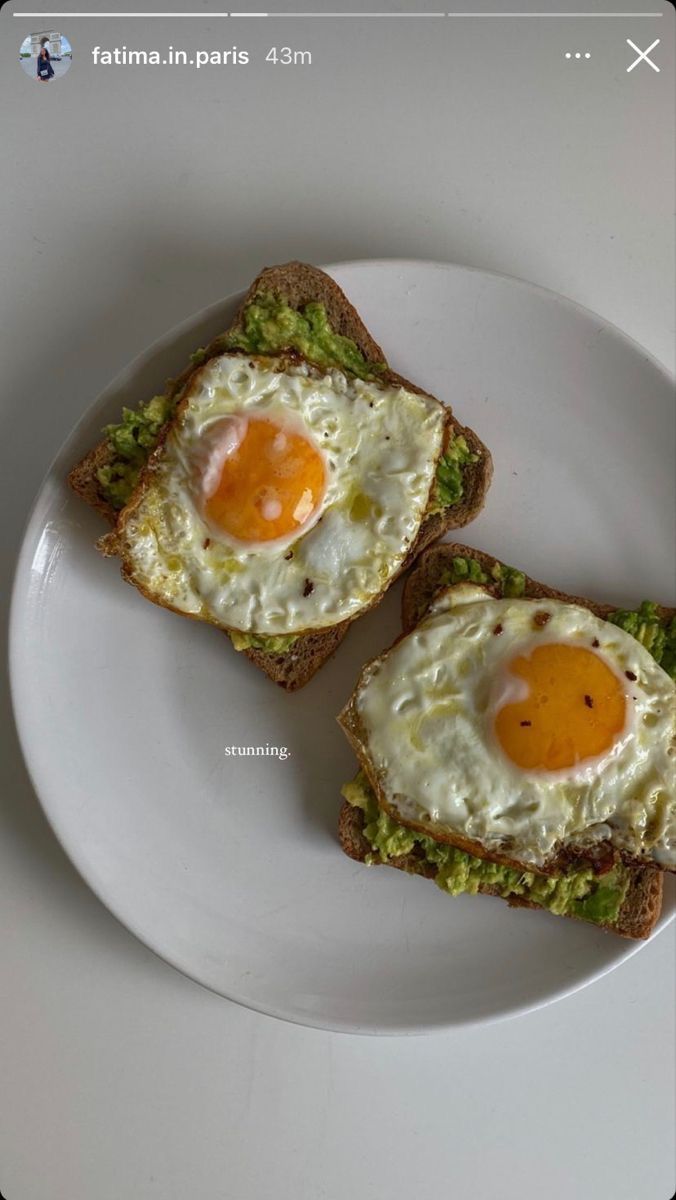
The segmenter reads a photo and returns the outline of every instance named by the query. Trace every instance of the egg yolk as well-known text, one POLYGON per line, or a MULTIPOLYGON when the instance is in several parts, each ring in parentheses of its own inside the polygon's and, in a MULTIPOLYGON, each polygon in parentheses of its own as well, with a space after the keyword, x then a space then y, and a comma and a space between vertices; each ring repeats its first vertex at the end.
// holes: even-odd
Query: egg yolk
POLYGON ((284 427, 267 418, 247 419, 243 435, 224 459, 219 480, 205 503, 206 516, 225 533, 242 542, 265 543, 297 532, 317 511, 325 492, 326 476, 323 458, 313 444, 302 434, 284 427))
POLYGON ((545 644, 535 648, 528 657, 518 656, 510 662, 508 670, 528 686, 528 694, 523 700, 507 703, 496 714, 495 731, 502 749, 512 762, 520 768, 559 771, 609 751, 625 725, 626 699, 621 682, 601 657, 587 648, 565 644, 545 644))

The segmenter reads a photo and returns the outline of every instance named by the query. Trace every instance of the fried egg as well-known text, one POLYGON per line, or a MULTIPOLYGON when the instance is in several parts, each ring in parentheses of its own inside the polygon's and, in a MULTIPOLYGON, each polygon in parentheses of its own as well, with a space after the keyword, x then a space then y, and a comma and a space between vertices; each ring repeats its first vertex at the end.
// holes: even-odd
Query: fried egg
POLYGON ((337 370, 323 373, 302 360, 228 354, 212 359, 194 375, 162 446, 154 455, 144 485, 119 522, 118 547, 126 576, 155 601, 235 631, 275 636, 328 627, 352 617, 375 600, 401 566, 423 520, 444 440, 445 409, 437 400, 392 384, 354 380, 337 370))
POLYGON ((385 798, 403 819, 446 830, 538 867, 560 848, 589 846, 606 839, 628 855, 644 856, 665 867, 676 867, 676 809, 674 763, 676 688, 645 648, 630 635, 579 606, 553 600, 493 599, 483 589, 463 586, 448 589, 417 628, 366 669, 353 699, 364 739, 364 752, 385 798))

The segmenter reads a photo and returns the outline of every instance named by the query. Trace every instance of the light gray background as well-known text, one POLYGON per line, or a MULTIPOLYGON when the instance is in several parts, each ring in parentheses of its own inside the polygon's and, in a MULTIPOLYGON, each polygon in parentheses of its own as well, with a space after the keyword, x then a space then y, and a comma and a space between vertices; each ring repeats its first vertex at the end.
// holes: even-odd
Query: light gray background
MULTIPOLYGON (((49 461, 72 423, 121 366, 176 321, 246 283, 262 264, 295 256, 318 262, 385 256, 445 259, 515 274, 565 293, 617 323, 668 365, 673 366, 673 9, 662 19, 174 20, 60 20, 74 48, 68 77, 38 88, 17 61, 20 41, 42 22, 13 18, 7 5, 0 15, 0 109, 2 116, 1 270, 3 599, 28 507, 49 461), (94 68, 89 55, 93 46, 247 48, 260 59, 272 43, 312 50, 312 67, 94 68), (644 48, 659 35, 659 75, 642 63, 629 75, 627 36, 644 48), (592 52, 590 61, 566 61, 566 49, 592 52)), ((7 1200, 116 1200, 120 1197, 363 1200, 452 1194, 460 1200, 516 1199, 543 1185, 550 1200, 599 1197, 667 1199, 674 1184, 674 938, 671 931, 591 989, 531 1016, 473 1031, 421 1039, 359 1039, 294 1028, 237 1008, 180 977, 132 939, 80 883, 47 828, 22 767, 4 697, 2 762, 7 767, 0 823, 0 1187, 7 1200)))

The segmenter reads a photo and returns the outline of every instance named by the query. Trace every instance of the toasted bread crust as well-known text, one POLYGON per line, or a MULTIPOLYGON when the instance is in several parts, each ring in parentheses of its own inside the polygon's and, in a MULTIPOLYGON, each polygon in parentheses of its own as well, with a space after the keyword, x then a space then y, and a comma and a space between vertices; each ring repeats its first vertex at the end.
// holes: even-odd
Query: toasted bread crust
MULTIPOLYGON (((486 849, 484 844, 446 827, 439 827, 432 833, 429 825, 404 816, 384 793, 381 782, 369 759, 367 747, 367 738, 357 711, 356 696, 365 673, 385 656, 386 651, 365 665, 353 693, 338 719, 376 795, 379 806, 398 822, 479 858, 485 858, 515 869, 528 869, 543 874, 555 875, 565 870, 571 859, 588 861, 599 872, 610 869, 619 856, 626 865, 646 868, 646 861, 617 851, 609 841, 590 848, 563 848, 543 863, 536 866, 517 859, 502 851, 486 849)), ((454 557, 473 557, 488 575, 499 560, 481 551, 456 543, 441 543, 425 551, 419 558, 405 585, 402 600, 402 633, 395 643, 412 631, 423 618, 434 598, 444 586, 442 580, 454 557)), ((553 599, 584 607, 605 621, 614 610, 614 606, 567 594, 525 576, 525 599, 553 599)), ((676 609, 660 606, 658 610, 662 619, 671 619, 676 613, 676 609)), ((497 588, 489 588, 494 594, 497 588)))
MULTIPOLYGON (((330 324, 337 332, 353 340, 368 362, 382 363, 385 356, 340 288, 331 277, 313 266, 298 262, 265 268, 252 283, 228 332, 241 328, 245 308, 259 292, 268 291, 283 295, 292 307, 300 308, 311 300, 324 304, 330 324)), ((460 425, 449 409, 445 445, 454 436, 464 436, 471 451, 479 456, 478 462, 467 465, 464 472, 464 495, 459 503, 439 513, 431 513, 423 520, 417 537, 397 575, 406 570, 422 551, 443 534, 470 522, 482 508, 492 475, 492 460, 489 452, 472 429, 460 425)), ((282 688, 291 691, 303 686, 333 653, 347 632, 351 621, 346 621, 330 628, 301 635, 289 650, 281 654, 254 649, 244 650, 245 655, 282 688)), ((102 514, 111 526, 116 527, 121 514, 112 507, 101 493, 96 472, 113 458, 109 443, 104 439, 69 473, 68 484, 83 500, 102 514)), ((193 376, 209 359, 224 352, 223 335, 219 335, 206 349, 205 358, 198 368, 191 364, 176 380, 169 381, 168 394, 179 400, 193 376)), ((380 377, 385 381, 424 395, 423 389, 388 370, 380 377)), ((100 549, 106 554, 116 554, 115 533, 99 540, 100 549)))
MULTIPOLYGON (((593 924, 597 927, 627 938, 643 940, 649 936, 661 912, 663 887, 663 874, 654 867, 642 867, 632 868, 629 888, 615 923, 593 924)), ((359 862, 365 862, 367 855, 372 854, 370 845, 363 836, 364 816, 362 810, 351 805, 346 800, 340 810, 338 831, 342 849, 351 858, 359 862)), ((419 854, 413 853, 389 860, 384 864, 376 858, 375 863, 433 879, 438 869, 419 854)), ((505 900, 511 907, 526 907, 548 911, 540 906, 522 897, 516 896, 505 900)), ((479 885, 479 893, 504 898, 493 885, 479 885)), ((575 920, 583 919, 571 914, 563 914, 575 920)))

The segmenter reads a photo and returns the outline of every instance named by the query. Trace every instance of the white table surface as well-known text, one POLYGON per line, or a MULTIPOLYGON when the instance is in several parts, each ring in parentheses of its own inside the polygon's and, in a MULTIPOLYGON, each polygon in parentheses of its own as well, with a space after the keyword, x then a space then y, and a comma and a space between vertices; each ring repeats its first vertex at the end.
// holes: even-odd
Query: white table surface
MULTIPOLYGON (((387 256, 444 259, 514 274, 567 294, 618 324, 668 365, 673 367, 673 10, 662 19, 174 20, 44 20, 13 18, 8 4, 0 15, 3 191, 0 197, 3 604, 26 513, 48 463, 73 422, 122 365, 178 320, 248 282, 262 264, 297 257, 317 262, 387 256), (259 57, 272 43, 312 49, 312 67, 175 68, 93 67, 89 48, 244 46, 259 57), (60 27, 74 44, 73 67, 48 90, 22 74, 17 45, 35 28, 60 27), (642 63, 628 75, 628 36, 644 49, 659 35, 659 74, 642 63), (592 53, 591 60, 564 60, 568 48, 592 53)), ((3 692, 0 833, 0 1192, 9 1200, 173 1199, 382 1200, 439 1196, 515 1200, 544 1185, 549 1200, 601 1198, 667 1200, 674 1185, 674 927, 594 987, 532 1015, 470 1031, 424 1038, 359 1038, 301 1029, 240 1009, 184 979, 134 940, 95 900, 54 841, 26 777, 3 692)), ((89 0, 86 11, 109 10, 111 4, 89 0)))

